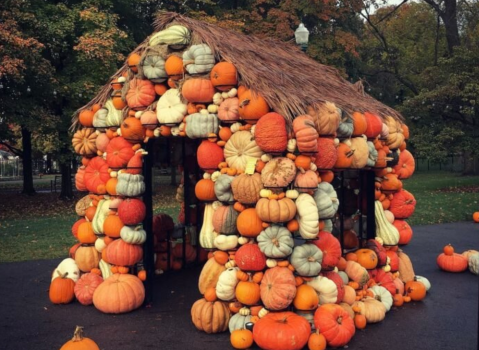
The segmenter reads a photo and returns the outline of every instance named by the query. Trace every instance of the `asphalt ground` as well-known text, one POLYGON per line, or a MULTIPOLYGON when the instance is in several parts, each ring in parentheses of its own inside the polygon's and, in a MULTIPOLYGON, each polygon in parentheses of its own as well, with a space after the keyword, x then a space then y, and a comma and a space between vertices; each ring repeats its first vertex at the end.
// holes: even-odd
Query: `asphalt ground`
MULTIPOLYGON (((82 325, 86 336, 96 341, 101 349, 176 349, 180 350, 209 349, 231 349, 228 333, 208 335, 195 329, 190 319, 190 307, 200 296, 196 286, 201 267, 196 267, 155 277, 153 303, 128 314, 118 315, 105 315, 91 306, 83 306, 76 301, 68 305, 54 305, 49 302, 48 294, 51 272, 61 259, 0 264, 0 350, 26 349, 45 350, 59 349, 72 335, 76 325, 82 325)), ((458 253, 471 248, 479 251, 479 225, 469 222, 415 227, 412 242, 403 249, 411 258, 416 274, 427 277, 433 286, 424 301, 410 303, 400 308, 392 308, 383 321, 358 332, 346 347, 350 349, 384 349, 393 350, 416 349, 423 350, 434 349, 463 350, 478 349, 478 294, 479 277, 467 272, 456 274, 443 272, 436 266, 436 258, 446 244, 451 243, 458 253)))

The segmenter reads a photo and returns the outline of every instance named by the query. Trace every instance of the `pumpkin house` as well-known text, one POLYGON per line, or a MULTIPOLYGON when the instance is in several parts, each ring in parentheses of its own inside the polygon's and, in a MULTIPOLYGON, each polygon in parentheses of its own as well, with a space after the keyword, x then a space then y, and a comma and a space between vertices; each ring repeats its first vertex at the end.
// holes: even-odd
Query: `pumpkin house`
MULTIPOLYGON (((151 156, 158 138, 178 138, 195 146, 197 165, 193 168, 185 167, 185 178, 180 198, 184 201, 183 216, 188 225, 195 223, 191 241, 196 248, 209 250, 208 259, 199 277, 198 288, 202 297, 192 307, 192 320, 197 329, 209 333, 230 331, 234 348, 247 348, 254 342, 262 349, 299 349, 309 342, 337 347, 346 345, 358 329, 382 320, 391 307, 425 297, 425 278, 416 280, 411 261, 398 246, 408 244, 413 233, 406 219, 413 214, 416 201, 401 183, 414 173, 414 160, 405 147, 409 132, 400 114, 364 93, 362 88, 343 79, 335 69, 320 64, 286 43, 249 37, 173 13, 161 13, 155 23, 156 31, 131 53, 126 63, 91 102, 79 110, 73 119, 73 145, 83 164, 76 176, 77 190, 89 192, 77 205, 78 220, 72 230, 80 242, 73 258, 56 269, 61 274, 67 269, 73 270, 79 283, 88 278, 96 280, 79 302, 92 303, 104 313, 122 313, 139 307, 151 291, 148 283, 154 276, 153 231, 151 185, 151 156), (109 299, 121 282, 132 287, 134 303, 122 308, 109 299), (276 339, 267 336, 272 330, 277 335, 276 339)), ((157 225, 161 228, 173 225, 163 218, 157 225)), ((188 254, 183 243, 183 259, 188 254)))

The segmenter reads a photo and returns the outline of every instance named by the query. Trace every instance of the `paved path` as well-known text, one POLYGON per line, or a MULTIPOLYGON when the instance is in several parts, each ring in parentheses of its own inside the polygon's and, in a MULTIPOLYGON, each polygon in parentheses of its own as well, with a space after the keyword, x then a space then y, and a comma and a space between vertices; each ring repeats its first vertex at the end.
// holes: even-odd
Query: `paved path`
MULTIPOLYGON (((194 268, 174 274, 168 274, 155 278, 155 299, 152 307, 140 309, 129 314, 114 316, 102 314, 93 307, 82 306, 77 302, 63 306, 52 305, 48 298, 49 276, 59 260, 45 260, 0 265, 0 350, 23 349, 47 350, 58 349, 70 338, 76 325, 84 325, 86 334, 97 342, 101 349, 128 350, 156 349, 171 350, 230 349, 229 334, 209 335, 196 331, 190 320, 190 308, 193 302, 200 297, 197 287, 197 279, 200 269, 194 268)), ((392 308, 382 323, 367 326, 365 330, 358 332, 349 345, 349 349, 381 349, 396 350, 413 349, 426 350, 431 349, 468 350, 477 348, 478 323, 478 277, 470 273, 452 274, 439 271, 434 260, 445 244, 452 243, 459 253, 467 249, 479 249, 479 226, 469 223, 460 223, 415 227, 412 243, 404 249, 411 257, 417 274, 428 277, 432 284, 432 290, 423 302, 411 303, 399 309, 392 308)))

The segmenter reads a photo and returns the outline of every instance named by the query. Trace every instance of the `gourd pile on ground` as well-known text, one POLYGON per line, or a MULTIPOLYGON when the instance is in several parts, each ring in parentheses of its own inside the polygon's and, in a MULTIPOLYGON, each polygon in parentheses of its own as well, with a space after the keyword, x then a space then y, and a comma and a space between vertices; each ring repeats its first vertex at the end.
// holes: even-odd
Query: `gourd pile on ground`
POLYGON ((463 272, 467 270, 476 275, 479 275, 479 251, 475 250, 469 250, 465 251, 461 254, 455 253, 453 246, 449 244, 443 248, 443 253, 439 254, 437 258, 437 264, 441 270, 454 273, 463 272))
POLYGON ((76 212, 83 217, 74 225, 73 232, 81 242, 72 259, 64 261, 54 272, 50 295, 53 302, 70 302, 76 289, 79 302, 92 303, 103 312, 126 312, 139 306, 144 296, 143 283, 134 275, 142 258, 141 244, 145 241, 144 231, 138 226, 146 212, 139 197, 144 190, 141 172, 142 142, 151 137, 176 136, 202 140, 197 152, 197 161, 204 174, 195 184, 195 196, 204 207, 199 244, 211 252, 199 278, 199 292, 204 295, 191 308, 192 321, 199 330, 214 333, 230 330, 232 346, 245 349, 254 342, 262 349, 300 349, 308 343, 311 348, 337 347, 347 345, 357 329, 382 320, 393 305, 398 307, 411 300, 422 300, 430 286, 426 278, 415 276, 409 257, 397 247, 410 241, 413 232, 405 220, 414 212, 415 198, 402 188, 402 181, 414 173, 414 160, 405 147, 409 128, 390 115, 382 118, 370 112, 343 113, 333 102, 312 104, 291 122, 269 105, 260 92, 245 87, 233 62, 218 61, 220 55, 204 43, 191 43, 194 33, 182 25, 176 24, 154 34, 128 57, 128 67, 121 70, 108 89, 78 114, 80 128, 74 136, 73 147, 83 158, 84 166, 76 176, 77 187, 91 193, 79 202, 76 212), (332 232, 338 218, 339 199, 332 184, 336 171, 346 171, 364 169, 377 172, 375 211, 377 238, 363 242, 357 238, 353 217, 349 219, 347 255, 332 232), (120 296, 108 290, 119 285, 117 281, 129 283, 128 296, 120 296), (125 306, 124 300, 136 301, 125 306))

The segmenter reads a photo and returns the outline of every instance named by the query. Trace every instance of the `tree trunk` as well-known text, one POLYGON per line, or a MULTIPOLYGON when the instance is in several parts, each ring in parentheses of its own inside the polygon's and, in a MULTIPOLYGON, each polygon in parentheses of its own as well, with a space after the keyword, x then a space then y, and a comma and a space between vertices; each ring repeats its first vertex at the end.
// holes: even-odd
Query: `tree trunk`
POLYGON ((71 162, 69 161, 67 162, 61 162, 60 164, 61 176, 62 176, 61 181, 61 187, 60 198, 69 200, 73 198, 73 193, 71 177, 72 174, 71 169, 71 162))
POLYGON ((457 14, 457 0, 445 0, 445 9, 441 16, 444 23, 446 32, 446 36, 448 47, 449 54, 453 54, 455 46, 460 46, 460 39, 458 27, 457 14))
POLYGON ((36 193, 33 184, 32 159, 32 152, 31 133, 26 127, 22 126, 21 128, 22 140, 23 156, 22 160, 23 166, 23 187, 22 194, 32 195, 36 193))
POLYGON ((476 159, 475 158, 471 153, 470 151, 465 151, 464 154, 464 164, 463 175, 473 175, 477 174, 477 170, 475 164, 476 159))

